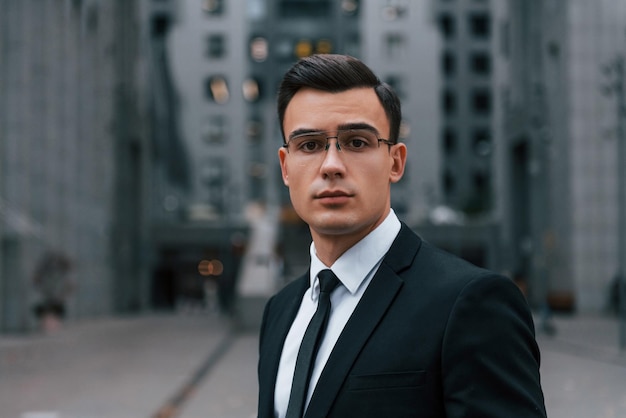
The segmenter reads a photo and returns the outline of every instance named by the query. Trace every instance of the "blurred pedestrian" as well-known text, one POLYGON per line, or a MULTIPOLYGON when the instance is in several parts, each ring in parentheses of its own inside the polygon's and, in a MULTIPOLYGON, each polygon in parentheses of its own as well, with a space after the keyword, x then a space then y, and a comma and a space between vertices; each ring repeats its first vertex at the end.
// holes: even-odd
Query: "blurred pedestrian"
POLYGON ((390 206, 390 186, 403 177, 408 147, 398 141, 401 113, 399 99, 389 86, 381 81, 360 60, 340 55, 315 55, 298 61, 284 76, 278 93, 278 111, 285 145, 278 151, 282 175, 296 213, 308 224, 312 235, 310 271, 285 287, 267 303, 261 327, 259 373, 259 418, 279 417, 433 417, 546 417, 539 375, 539 355, 532 318, 524 296, 512 280, 474 266, 436 248, 421 239, 397 218, 390 206), (313 329, 321 329, 322 337, 313 336, 313 329))
POLYGON ((74 284, 69 275, 72 268, 72 264, 69 258, 65 254, 58 252, 47 252, 41 259, 37 265, 33 277, 33 282, 35 287, 38 292, 38 300, 34 307, 34 313, 40 323, 41 329, 46 332, 54 331, 58 329, 66 315, 66 301, 74 288, 74 284))

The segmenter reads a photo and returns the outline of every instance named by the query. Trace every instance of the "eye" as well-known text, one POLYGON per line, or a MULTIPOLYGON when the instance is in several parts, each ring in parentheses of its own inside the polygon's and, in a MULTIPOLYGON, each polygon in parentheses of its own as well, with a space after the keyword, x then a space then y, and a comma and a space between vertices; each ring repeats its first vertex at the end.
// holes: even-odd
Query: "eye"
POLYGON ((368 133, 358 132, 353 132, 345 138, 342 142, 342 147, 346 147, 344 148, 355 151, 364 150, 372 146, 374 140, 372 134, 368 133))
POLYGON ((300 152, 311 153, 317 152, 323 150, 325 146, 325 138, 323 139, 319 137, 302 137, 294 140, 296 146, 296 150, 300 152))
POLYGON ((300 147, 304 150, 309 151, 315 151, 319 146, 319 144, 317 142, 313 141, 307 141, 300 147))
POLYGON ((355 138, 351 138, 349 146, 352 148, 357 149, 366 147, 369 145, 367 141, 366 140, 362 138, 357 137, 355 138))

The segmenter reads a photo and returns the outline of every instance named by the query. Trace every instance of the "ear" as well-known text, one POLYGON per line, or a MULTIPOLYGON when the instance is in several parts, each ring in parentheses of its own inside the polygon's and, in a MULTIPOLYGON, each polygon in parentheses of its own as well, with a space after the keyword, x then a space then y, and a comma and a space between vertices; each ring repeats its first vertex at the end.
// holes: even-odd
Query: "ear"
POLYGON ((390 152, 391 164, 392 164, 390 172, 390 183, 397 183, 402 177, 406 166, 407 150, 406 144, 402 143, 397 143, 392 146, 390 152))
POLYGON ((287 149, 283 147, 280 147, 278 151, 278 155, 280 163, 281 171, 284 184, 288 187, 289 186, 288 177, 288 172, 286 159, 287 155, 287 149))

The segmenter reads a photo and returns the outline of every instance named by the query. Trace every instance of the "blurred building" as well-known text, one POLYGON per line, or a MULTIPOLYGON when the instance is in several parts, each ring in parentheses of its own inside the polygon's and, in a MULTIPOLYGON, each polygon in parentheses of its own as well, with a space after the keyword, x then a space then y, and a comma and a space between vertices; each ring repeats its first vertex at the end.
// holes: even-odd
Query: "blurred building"
MULTIPOLYGON (((433 136, 422 141, 433 147, 422 158, 434 158, 438 165, 437 172, 438 179, 435 206, 431 205, 428 218, 414 227, 428 240, 476 264, 498 271, 507 271, 509 264, 502 249, 501 215, 503 203, 499 178, 498 153, 503 137, 501 96, 497 92, 507 73, 501 57, 501 45, 507 34, 503 29, 507 18, 508 4, 503 1, 473 0, 437 0, 430 3, 439 33, 436 56, 429 58, 436 62, 441 81, 436 85, 438 97, 429 99, 438 105, 440 124, 433 136)), ((421 91, 428 87, 425 77, 415 77, 421 91)))
MULTIPOLYGON (((115 287, 120 284, 112 273, 116 262, 123 264, 133 256, 132 240, 121 239, 125 244, 114 257, 110 231, 116 228, 122 229, 125 221, 116 209, 126 188, 135 186, 116 175, 133 155, 133 140, 140 139, 141 124, 132 128, 128 123, 133 117, 133 103, 128 101, 134 86, 126 84, 129 76, 121 69, 133 70, 133 65, 122 42, 117 43, 120 31, 129 31, 128 20, 133 18, 132 9, 116 2, 76 1, 56 2, 4 1, 0 17, 1 37, 0 82, 2 94, 0 101, 0 236, 2 245, 0 255, 0 330, 21 331, 31 327, 34 319, 32 311, 40 296, 34 283, 37 272, 46 277, 63 274, 58 280, 73 293, 67 299, 72 315, 96 315, 110 312, 114 303, 115 287), (65 258, 70 267, 61 273, 49 267, 45 260, 50 258, 65 258), (115 108, 117 102, 123 102, 124 108, 115 108), (122 118, 122 111, 132 112, 122 118), (126 143, 121 148, 118 138, 126 143)), ((134 235, 131 228, 125 236, 134 235)))
POLYGON ((442 172, 443 182, 443 197, 445 204, 470 215, 488 214, 497 207, 495 188, 494 149, 501 140, 500 115, 500 97, 497 93, 498 82, 502 69, 498 56, 504 34, 500 25, 506 12, 506 2, 466 0, 453 1, 437 0, 435 4, 443 44, 438 56, 439 67, 443 78, 440 101, 443 122, 440 133, 443 162, 442 172))
POLYGON ((139 43, 142 35, 138 1, 71 0, 52 2, 9 0, 0 9, 0 148, 0 331, 24 331, 35 327, 34 307, 41 303, 43 286, 56 287, 56 292, 64 301, 67 316, 75 318, 139 309, 145 291, 142 287, 143 195, 145 177, 144 162, 149 152, 144 104, 141 100, 144 91, 139 43))
POLYGON ((503 55, 507 61, 510 75, 500 94, 504 96, 506 140, 501 155, 502 190, 506 192, 506 206, 502 213, 506 230, 505 236, 517 265, 517 273, 527 279, 533 290, 531 297, 536 304, 548 302, 554 309, 600 311, 607 307, 612 284, 624 255, 624 208, 618 203, 619 167, 625 163, 618 153, 620 141, 624 141, 624 117, 623 62, 626 51, 626 3, 620 0, 584 1, 543 1, 511 0, 508 27, 509 37, 503 47, 503 55))
POLYGON ((179 207, 185 221, 204 221, 219 220, 223 222, 242 219, 244 215, 244 204, 247 200, 249 167, 244 119, 246 104, 242 90, 247 72, 245 45, 246 41, 246 12, 234 7, 233 2, 217 1, 181 1, 177 3, 177 13, 167 45, 169 53, 168 59, 177 93, 181 123, 181 135, 185 142, 189 156, 188 165, 192 173, 189 200, 179 207))

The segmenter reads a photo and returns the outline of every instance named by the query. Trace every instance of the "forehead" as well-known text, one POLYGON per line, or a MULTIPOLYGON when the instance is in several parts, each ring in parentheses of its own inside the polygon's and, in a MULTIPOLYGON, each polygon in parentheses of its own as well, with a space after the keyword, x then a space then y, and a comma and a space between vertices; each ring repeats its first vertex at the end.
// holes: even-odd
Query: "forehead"
POLYGON ((369 124, 374 127, 380 132, 388 132, 389 124, 383 108, 373 88, 357 88, 335 93, 307 88, 303 88, 296 93, 286 108, 283 124, 283 128, 286 135, 298 129, 332 130, 343 125, 355 123, 369 124))

